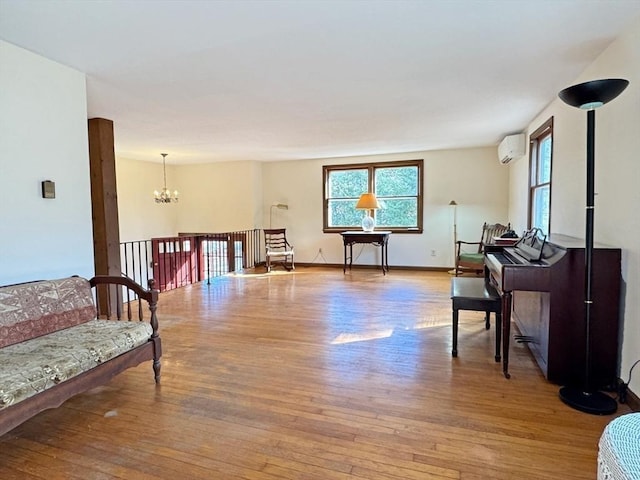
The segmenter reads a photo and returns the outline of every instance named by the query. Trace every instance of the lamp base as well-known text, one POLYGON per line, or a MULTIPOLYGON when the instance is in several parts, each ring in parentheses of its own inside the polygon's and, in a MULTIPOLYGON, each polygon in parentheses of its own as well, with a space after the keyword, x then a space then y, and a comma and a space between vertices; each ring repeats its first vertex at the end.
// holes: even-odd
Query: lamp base
POLYGON ((367 232, 371 232, 374 230, 375 224, 375 220, 367 213, 364 217, 362 221, 362 227, 363 231, 367 232))
POLYGON ((597 415, 608 415, 617 411, 617 401, 604 393, 596 391, 591 393, 585 392, 581 389, 573 387, 562 387, 559 392, 560 399, 569 406, 577 410, 587 413, 597 415))

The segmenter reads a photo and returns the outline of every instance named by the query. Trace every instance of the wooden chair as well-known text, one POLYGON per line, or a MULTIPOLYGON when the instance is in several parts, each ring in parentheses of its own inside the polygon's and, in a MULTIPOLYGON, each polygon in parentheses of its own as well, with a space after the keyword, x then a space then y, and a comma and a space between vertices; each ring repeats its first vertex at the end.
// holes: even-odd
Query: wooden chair
POLYGON ((493 224, 488 224, 484 222, 480 242, 469 242, 457 240, 456 244, 455 269, 455 277, 462 273, 471 273, 482 274, 484 270, 484 247, 488 244, 493 243, 492 238, 500 236, 511 229, 509 222, 506 226, 499 223, 493 224), (473 245, 473 248, 468 247, 473 245))
POLYGON ((288 243, 286 236, 286 229, 264 229, 265 243, 266 264, 267 272, 270 272, 273 264, 274 260, 279 260, 279 263, 288 271, 295 269, 294 260, 294 247, 288 243))

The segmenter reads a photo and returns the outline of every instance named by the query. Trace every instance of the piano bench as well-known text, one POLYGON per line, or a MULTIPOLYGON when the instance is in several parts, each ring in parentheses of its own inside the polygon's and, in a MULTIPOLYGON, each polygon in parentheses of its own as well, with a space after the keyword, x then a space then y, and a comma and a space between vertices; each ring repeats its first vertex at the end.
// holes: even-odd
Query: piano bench
POLYGON ((502 301, 500 296, 496 290, 482 278, 473 278, 453 277, 451 280, 451 295, 453 311, 453 339, 452 356, 457 358, 457 346, 459 310, 481 311, 485 312, 485 328, 490 329, 490 313, 494 312, 496 319, 496 328, 495 361, 499 362, 501 359, 500 353, 502 320, 502 301))

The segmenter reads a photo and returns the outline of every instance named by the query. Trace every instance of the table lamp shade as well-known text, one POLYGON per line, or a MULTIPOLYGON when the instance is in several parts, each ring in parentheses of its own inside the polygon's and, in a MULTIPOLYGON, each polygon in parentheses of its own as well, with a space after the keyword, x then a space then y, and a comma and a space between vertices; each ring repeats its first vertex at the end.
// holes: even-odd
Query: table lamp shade
POLYGON ((358 209, 370 210, 371 209, 379 209, 380 207, 376 197, 374 193, 365 193, 360 196, 355 208, 358 209))

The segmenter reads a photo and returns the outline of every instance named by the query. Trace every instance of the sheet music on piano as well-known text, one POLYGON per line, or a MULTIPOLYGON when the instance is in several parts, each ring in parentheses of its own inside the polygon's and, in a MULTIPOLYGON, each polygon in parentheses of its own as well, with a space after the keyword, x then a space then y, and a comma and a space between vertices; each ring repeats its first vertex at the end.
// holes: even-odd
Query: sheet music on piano
POLYGON ((548 245, 546 236, 539 228, 533 228, 524 232, 522 236, 513 246, 505 247, 501 251, 495 251, 487 256, 492 257, 502 265, 536 265, 540 264, 554 253, 553 247, 548 245))
POLYGON ((533 228, 523 233, 522 239, 519 240, 513 248, 517 247, 519 255, 523 257, 530 262, 539 262, 543 257, 544 246, 546 245, 547 237, 540 228, 533 228))

